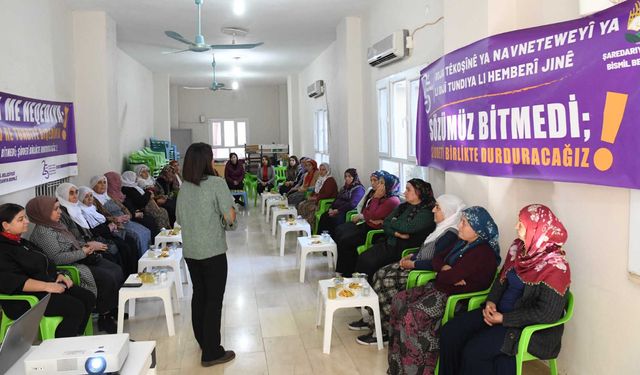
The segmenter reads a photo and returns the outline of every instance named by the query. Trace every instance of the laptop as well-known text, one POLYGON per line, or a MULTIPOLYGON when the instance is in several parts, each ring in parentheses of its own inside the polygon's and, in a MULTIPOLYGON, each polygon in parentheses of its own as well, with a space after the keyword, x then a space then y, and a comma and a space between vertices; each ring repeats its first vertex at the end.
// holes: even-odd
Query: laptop
POLYGON ((43 316, 51 295, 49 293, 34 306, 17 319, 8 329, 3 342, 0 348, 0 374, 6 373, 31 347, 39 331, 39 325, 40 321, 43 316))

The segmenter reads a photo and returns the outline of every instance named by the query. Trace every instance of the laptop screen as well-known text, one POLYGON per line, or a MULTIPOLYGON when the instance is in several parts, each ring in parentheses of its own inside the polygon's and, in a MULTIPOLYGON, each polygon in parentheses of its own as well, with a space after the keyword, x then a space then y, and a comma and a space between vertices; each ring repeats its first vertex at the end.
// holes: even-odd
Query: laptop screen
POLYGON ((48 294, 43 298, 34 306, 17 319, 8 329, 0 348, 0 374, 4 374, 10 368, 29 350, 33 343, 39 330, 39 323, 44 314, 45 310, 50 298, 50 294, 48 294))

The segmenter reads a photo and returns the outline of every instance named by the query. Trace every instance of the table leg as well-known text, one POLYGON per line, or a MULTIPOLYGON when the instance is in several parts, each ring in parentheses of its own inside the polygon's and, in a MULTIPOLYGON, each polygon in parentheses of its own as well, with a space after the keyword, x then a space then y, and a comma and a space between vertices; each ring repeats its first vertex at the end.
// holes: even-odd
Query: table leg
POLYGON ((169 336, 175 336, 175 328, 174 323, 172 303, 169 290, 167 290, 162 294, 161 299, 163 300, 165 313, 167 324, 168 332, 169 336))
POLYGON ((281 232, 280 237, 280 255, 281 257, 284 256, 284 250, 286 235, 287 231, 283 229, 281 232))
POLYGON ((333 316, 335 309, 328 302, 325 307, 325 320, 324 324, 323 347, 323 354, 330 354, 331 339, 332 333, 332 328, 333 316))
POLYGON ((319 327, 321 323, 321 320, 323 308, 323 299, 322 294, 320 290, 321 285, 318 285, 317 300, 317 312, 316 323, 316 327, 319 327))
POLYGON ((117 329, 117 334, 123 333, 124 316, 126 299, 122 296, 119 297, 118 306, 117 329))
POLYGON ((306 265, 307 251, 301 248, 300 253, 301 260, 300 265, 300 270, 299 281, 300 283, 304 283, 305 277, 306 265))
POLYGON ((182 272, 180 266, 180 262, 178 261, 171 265, 175 274, 175 280, 174 284, 177 290, 177 295, 180 299, 184 299, 184 295, 182 285, 182 272))
POLYGON ((334 254, 333 251, 328 251, 330 250, 326 251, 327 255, 328 266, 329 270, 331 270, 334 262, 333 261, 334 254))
POLYGON ((276 226, 278 222, 277 219, 278 218, 274 215, 272 226, 272 236, 275 236, 276 234, 276 226))
POLYGON ((374 303, 376 304, 370 305, 370 306, 373 311, 376 335, 378 350, 382 350, 383 348, 383 342, 382 331, 380 315, 379 307, 379 303, 374 303))
POLYGON ((128 300, 129 308, 129 315, 130 317, 134 317, 135 315, 135 298, 132 298, 128 300))

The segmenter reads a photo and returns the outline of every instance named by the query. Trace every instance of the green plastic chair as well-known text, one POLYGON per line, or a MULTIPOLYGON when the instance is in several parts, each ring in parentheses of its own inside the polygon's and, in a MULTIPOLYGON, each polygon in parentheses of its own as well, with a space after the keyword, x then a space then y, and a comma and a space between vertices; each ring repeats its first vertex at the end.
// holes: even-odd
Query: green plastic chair
POLYGON ((359 255, 365 252, 366 251, 372 246, 373 242, 374 236, 382 234, 384 234, 384 230, 382 229, 378 229, 376 230, 372 230, 368 231, 366 238, 365 244, 361 245, 357 247, 357 251, 359 255))
POLYGON ((352 216, 358 214, 358 211, 354 209, 346 212, 345 220, 347 220, 344 222, 351 222, 351 220, 352 216))
POLYGON ((318 207, 315 214, 315 218, 316 218, 312 234, 317 234, 318 230, 318 227, 320 219, 323 214, 328 211, 331 205, 335 200, 335 198, 329 198, 325 199, 321 199, 318 203, 318 207))
POLYGON ((276 186, 286 181, 286 171, 287 167, 285 166, 278 166, 274 167, 274 169, 275 174, 276 178, 276 186))
POLYGON ((402 254, 402 258, 403 258, 408 255, 411 254, 417 253, 420 248, 419 247, 416 247, 412 248, 408 248, 404 250, 403 250, 402 254))

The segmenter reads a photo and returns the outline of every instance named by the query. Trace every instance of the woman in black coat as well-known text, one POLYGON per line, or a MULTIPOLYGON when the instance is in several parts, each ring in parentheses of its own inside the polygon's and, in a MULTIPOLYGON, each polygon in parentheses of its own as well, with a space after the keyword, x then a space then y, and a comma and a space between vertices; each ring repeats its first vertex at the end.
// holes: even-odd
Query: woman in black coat
MULTIPOLYGON (((40 299, 48 293, 52 293, 44 315, 48 316, 62 316, 63 320, 57 327, 55 337, 72 337, 83 333, 96 301, 95 296, 88 290, 74 284, 69 277, 57 272, 55 264, 34 244, 20 237, 27 232, 29 223, 24 208, 16 204, 9 203, 0 205, 0 221, 2 228, 0 235, 0 293, 9 294, 21 294, 34 295, 40 299)), ((28 304, 23 301, 2 301, 2 308, 9 318, 15 320, 28 310, 28 304)))

